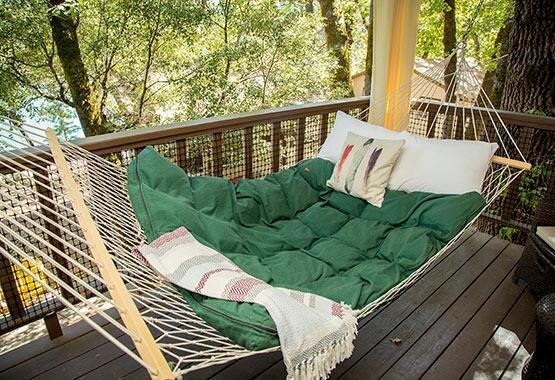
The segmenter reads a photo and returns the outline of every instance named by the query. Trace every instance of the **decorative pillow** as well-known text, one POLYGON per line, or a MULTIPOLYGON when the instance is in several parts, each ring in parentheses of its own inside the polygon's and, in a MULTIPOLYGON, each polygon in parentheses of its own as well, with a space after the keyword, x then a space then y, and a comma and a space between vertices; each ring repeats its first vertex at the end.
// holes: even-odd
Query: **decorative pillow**
POLYGON ((342 148, 349 132, 353 133, 360 136, 389 140, 398 140, 408 138, 408 132, 397 132, 375 125, 364 122, 353 117, 339 110, 336 115, 334 126, 320 149, 318 156, 320 158, 326 159, 335 163, 338 162, 342 152, 342 148))
POLYGON ((386 186, 393 167, 399 155, 404 144, 404 140, 384 140, 360 136, 349 132, 344 142, 340 160, 336 164, 334 172, 326 184, 336 190, 365 200, 376 207, 381 207, 384 198, 386 186))
POLYGON ((461 194, 473 191, 481 192, 482 184, 493 155, 498 148, 498 144, 478 141, 427 138, 409 133, 401 154, 394 167, 388 183, 388 189, 399 190, 409 192, 420 191, 444 194, 461 194))

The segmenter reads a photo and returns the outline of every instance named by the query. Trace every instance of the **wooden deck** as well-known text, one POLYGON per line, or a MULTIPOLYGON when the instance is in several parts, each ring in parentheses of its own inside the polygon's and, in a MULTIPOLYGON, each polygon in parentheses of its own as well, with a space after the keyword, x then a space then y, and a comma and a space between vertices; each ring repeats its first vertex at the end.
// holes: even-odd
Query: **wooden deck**
MULTIPOLYGON (((476 378, 518 378, 524 360, 534 348, 534 300, 523 287, 512 282, 511 275, 523 247, 474 231, 468 231, 458 243, 417 282, 387 307, 361 321, 353 355, 335 369, 330 379, 369 379, 373 378, 402 379, 423 377, 427 379, 476 378), (391 341, 395 338, 401 339, 397 345, 391 341)), ((46 337, 0 356, 0 379, 118 379, 147 379, 147 372, 83 322, 65 329, 64 337, 51 341, 46 337)), ((285 379, 285 370, 280 353, 257 355, 237 361, 196 371, 184 376, 189 379, 285 379)))

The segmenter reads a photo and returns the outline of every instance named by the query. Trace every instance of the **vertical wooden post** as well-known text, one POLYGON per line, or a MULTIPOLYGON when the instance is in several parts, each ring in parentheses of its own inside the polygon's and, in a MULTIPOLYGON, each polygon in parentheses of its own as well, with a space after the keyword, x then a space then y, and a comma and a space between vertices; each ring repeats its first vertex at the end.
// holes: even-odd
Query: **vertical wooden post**
MULTIPOLYGON (((21 319, 25 314, 25 308, 18 287, 17 280, 14 275, 11 262, 2 255, 0 255, 0 285, 4 294, 5 300, 11 317, 15 320, 21 319)), ((0 241, 0 251, 7 251, 7 247, 0 241)), ((0 233, 5 233, 1 230, 0 228, 0 233)))
POLYGON ((49 337, 52 340, 62 336, 63 332, 58 318, 56 312, 48 314, 44 317, 44 320, 49 337))
POLYGON ((281 122, 277 121, 272 124, 272 139, 271 137, 272 145, 272 172, 278 172, 280 167, 280 161, 279 163, 280 155, 280 142, 281 122))
POLYGON ((253 178, 253 128, 254 127, 250 126, 243 129, 244 147, 244 156, 245 174, 245 178, 253 178))
POLYGON ((48 138, 50 148, 53 156, 62 182, 64 186, 84 235, 89 245, 90 250, 98 266, 103 279, 107 282, 109 292, 114 302, 122 311, 120 315, 125 325, 138 339, 132 340, 139 354, 146 364, 153 369, 149 373, 152 378, 168 380, 174 378, 166 360, 161 352, 129 293, 112 260, 82 196, 54 132, 52 129, 47 129, 46 133, 48 138))
POLYGON ((321 147, 324 143, 327 137, 328 133, 329 113, 326 113, 321 115, 320 129, 320 136, 319 143, 321 147))
POLYGON ((222 177, 223 175, 223 159, 222 155, 223 151, 222 146, 222 132, 215 132, 212 136, 212 161, 213 167, 212 174, 213 176, 222 177))
MULTIPOLYGON (((46 229, 55 236, 62 237, 62 232, 57 226, 50 222, 58 219, 56 215, 49 210, 55 210, 56 206, 51 200, 55 198, 53 192, 49 187, 55 186, 45 178, 49 177, 47 168, 37 169, 37 176, 34 177, 37 193, 43 196, 38 197, 38 201, 41 206, 41 212, 45 218, 44 220, 46 229)), ((69 264, 67 260, 57 252, 65 252, 65 247, 61 242, 50 235, 46 235, 46 240, 56 249, 49 249, 51 255, 54 260, 65 268, 69 270, 69 264)), ((66 284, 73 288, 73 282, 71 277, 56 267, 53 267, 54 273, 66 284)), ((60 290, 63 297, 73 303, 75 298, 68 290, 60 286, 60 290)), ((87 294, 89 297, 91 294, 87 294)))
POLYGON ((185 172, 187 169, 187 150, 186 139, 181 139, 176 141, 176 161, 179 167, 181 167, 185 172))
POLYGON ((296 148, 296 161, 299 162, 303 160, 304 156, 305 135, 306 125, 306 119, 307 118, 303 117, 297 120, 297 125, 296 148))

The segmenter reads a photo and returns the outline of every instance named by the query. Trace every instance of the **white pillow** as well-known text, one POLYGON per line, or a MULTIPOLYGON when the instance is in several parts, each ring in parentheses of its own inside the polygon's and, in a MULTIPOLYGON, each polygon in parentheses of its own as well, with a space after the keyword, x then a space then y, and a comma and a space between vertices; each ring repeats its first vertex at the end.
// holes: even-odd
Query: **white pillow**
POLYGON ((405 132, 395 132, 376 125, 369 124, 350 116, 343 112, 338 111, 333 129, 321 148, 318 157, 330 160, 335 163, 339 160, 343 146, 349 132, 362 136, 390 140, 405 140, 405 144, 391 174, 387 187, 394 190, 400 190, 408 192, 421 191, 445 194, 460 194, 472 191, 480 192, 491 158, 499 146, 495 143, 489 143, 478 141, 425 138, 405 132))
POLYGON ((407 192, 420 191, 447 194, 461 194, 473 191, 480 192, 484 178, 488 169, 491 158, 499 146, 494 143, 488 143, 480 141, 466 141, 446 139, 435 139, 410 134, 405 144, 389 179, 388 188, 407 192))
POLYGON ((329 160, 336 164, 339 161, 342 151, 343 146, 349 132, 364 137, 391 140, 408 139, 408 133, 404 132, 395 132, 388 129, 361 121, 341 111, 337 111, 336 117, 334 125, 330 133, 321 147, 317 157, 329 160))

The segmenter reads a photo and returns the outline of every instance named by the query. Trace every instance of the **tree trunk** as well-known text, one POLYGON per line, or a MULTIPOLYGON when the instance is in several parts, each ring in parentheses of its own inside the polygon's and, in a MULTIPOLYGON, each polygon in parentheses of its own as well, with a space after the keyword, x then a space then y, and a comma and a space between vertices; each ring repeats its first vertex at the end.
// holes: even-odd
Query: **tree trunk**
POLYGON ((52 14, 51 11, 54 7, 64 2, 64 0, 49 0, 49 17, 52 33, 52 37, 56 46, 57 54, 59 58, 64 72, 64 76, 68 84, 72 97, 83 131, 86 136, 96 135, 111 132, 102 122, 99 99, 89 81, 88 76, 81 55, 77 33, 78 21, 68 14, 64 13, 56 14, 52 14))
POLYGON ((371 89, 372 70, 373 50, 373 0, 370 0, 370 8, 369 21, 367 25, 367 48, 365 62, 365 76, 364 91, 363 91, 365 95, 370 95, 371 89))
POLYGON ((500 46, 498 54, 491 58, 498 59, 495 68, 486 72, 484 78, 482 85, 482 89, 489 98, 495 108, 499 108, 505 80, 507 68, 509 47, 508 45, 509 39, 508 37, 512 27, 512 17, 507 17, 504 22, 497 35, 495 42, 496 46, 500 46))
POLYGON ((305 7, 305 11, 308 13, 313 13, 314 9, 314 5, 313 0, 306 0, 305 7))
MULTIPOLYGON (((552 0, 514 0, 514 8, 513 25, 509 35, 506 77, 501 99, 501 108, 517 112, 526 112, 531 111, 554 115, 555 111, 555 45, 554 41, 555 31, 555 8, 552 0)), ((553 151, 553 140, 548 134, 541 130, 536 130, 526 134, 523 128, 509 126, 512 135, 525 158, 535 166, 545 164, 545 157, 549 157, 553 151)), ((526 192, 526 182, 514 181, 509 187, 504 201, 502 205, 502 218, 506 220, 517 217, 520 210, 511 203, 520 191, 519 186, 523 187, 526 192)), ((534 192, 544 176, 534 179, 534 192)))
POLYGON ((555 7, 552 0, 516 0, 514 4, 514 22, 509 38, 509 45, 508 68, 501 100, 501 108, 518 112, 527 112, 533 110, 550 114, 554 114, 555 102, 555 21, 555 7))
MULTIPOLYGON (((450 8, 444 10, 444 32, 443 36, 444 56, 445 57, 452 53, 456 46, 456 32, 455 9, 455 0, 445 0, 445 5, 450 8)), ((450 61, 448 65, 446 66, 444 74, 444 82, 446 91, 447 99, 451 99, 455 89, 455 82, 451 83, 453 76, 447 76, 450 74, 454 73, 456 69, 457 59, 456 54, 450 61), (450 83, 452 87, 449 87, 450 83)))
POLYGON ((332 84, 332 90, 336 95, 343 96, 347 95, 352 96, 353 92, 352 89, 350 67, 350 43, 347 31, 345 25, 341 24, 341 12, 334 0, 319 0, 322 18, 324 18, 324 29, 327 45, 336 60, 337 65, 333 73, 332 84))

